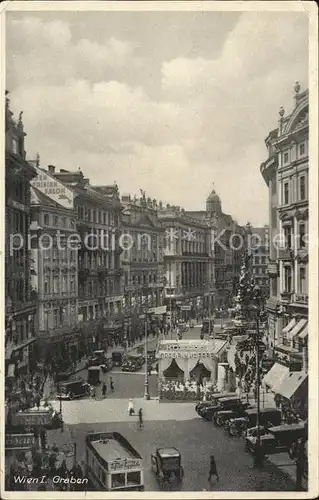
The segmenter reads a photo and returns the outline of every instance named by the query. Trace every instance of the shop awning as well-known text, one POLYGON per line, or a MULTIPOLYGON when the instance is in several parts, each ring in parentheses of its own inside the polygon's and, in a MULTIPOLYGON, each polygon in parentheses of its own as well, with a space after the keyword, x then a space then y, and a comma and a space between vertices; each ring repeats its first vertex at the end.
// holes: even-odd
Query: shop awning
POLYGON ((265 376, 263 380, 263 381, 266 385, 272 389, 275 385, 282 381, 285 376, 289 373, 289 368, 278 363, 275 363, 269 371, 265 376))
POLYGON ((301 332, 307 323, 307 319, 303 318, 298 321, 298 322, 287 334, 287 338, 291 340, 301 332))
POLYGON ((287 334, 296 324, 297 323, 295 318, 293 318, 288 324, 284 329, 283 327, 282 333, 287 334))
POLYGON ((307 338, 308 336, 308 321, 305 326, 298 334, 298 338, 303 339, 307 338))
POLYGON ((303 372, 290 372, 282 381, 280 385, 278 385, 276 389, 276 393, 285 398, 289 400, 300 390, 307 390, 307 385, 308 375, 303 372))

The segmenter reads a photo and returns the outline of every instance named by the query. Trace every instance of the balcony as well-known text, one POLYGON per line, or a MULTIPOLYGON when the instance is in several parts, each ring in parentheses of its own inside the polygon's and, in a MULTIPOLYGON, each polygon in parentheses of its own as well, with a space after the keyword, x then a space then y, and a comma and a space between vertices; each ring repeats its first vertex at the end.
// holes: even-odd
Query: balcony
POLYGON ((278 277, 279 273, 278 270, 278 266, 277 262, 273 261, 269 261, 267 271, 268 269, 268 275, 271 277, 278 277))
POLYGON ((285 261, 289 261, 293 260, 293 250, 290 248, 282 248, 278 250, 278 259, 281 260, 285 261))
POLYGON ((308 294, 294 294, 292 298, 292 301, 295 303, 304 305, 308 305, 308 294))
POLYGON ((293 293, 292 291, 284 291, 280 293, 281 298, 282 302, 291 302, 291 300, 293 293))

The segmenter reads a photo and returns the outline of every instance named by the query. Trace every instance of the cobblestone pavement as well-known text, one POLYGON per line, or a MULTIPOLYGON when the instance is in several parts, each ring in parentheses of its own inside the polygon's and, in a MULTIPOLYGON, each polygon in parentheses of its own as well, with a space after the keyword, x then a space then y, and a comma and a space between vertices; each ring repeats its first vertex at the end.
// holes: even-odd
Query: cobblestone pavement
POLYGON ((77 443, 77 459, 84 462, 85 456, 85 447, 84 442, 86 433, 98 431, 116 431, 124 435, 143 457, 143 462, 146 491, 157 491, 161 489, 157 479, 151 470, 150 457, 157 447, 174 446, 181 452, 183 466, 185 473, 182 485, 182 491, 294 491, 294 483, 283 471, 266 461, 263 468, 259 470, 252 467, 252 456, 244 451, 244 441, 240 438, 231 438, 225 434, 223 430, 215 427, 209 422, 196 418, 185 421, 161 421, 145 420, 143 429, 139 429, 135 418, 127 422, 104 422, 104 415, 100 414, 101 422, 66 426, 65 432, 51 431, 49 438, 59 444, 72 441, 77 443), (220 482, 208 483, 209 457, 212 452, 215 456, 220 477, 220 482))

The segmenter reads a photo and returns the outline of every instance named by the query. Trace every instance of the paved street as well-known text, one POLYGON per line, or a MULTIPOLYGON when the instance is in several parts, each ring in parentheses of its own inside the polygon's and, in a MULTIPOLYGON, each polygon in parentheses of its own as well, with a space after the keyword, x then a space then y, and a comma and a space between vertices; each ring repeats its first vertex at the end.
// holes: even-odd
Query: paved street
MULTIPOLYGON (((116 431, 122 433, 140 453, 144 459, 145 491, 160 491, 158 482, 150 467, 150 455, 157 447, 168 446, 176 446, 182 454, 182 462, 185 474, 182 486, 182 491, 199 491, 203 490, 224 491, 294 491, 294 483, 286 475, 269 463, 265 464, 263 470, 258 471, 253 468, 251 455, 244 452, 244 444, 242 439, 238 438, 234 439, 227 436, 222 429, 217 429, 210 423, 198 418, 186 421, 145 421, 144 428, 139 430, 136 419, 126 422, 104 422, 66 426, 66 432, 51 431, 50 440, 60 443, 73 439, 77 442, 77 456, 79 460, 84 460, 84 444, 85 434, 92 431, 116 431), (207 479, 209 467, 209 455, 214 453, 219 471, 220 481, 209 486, 207 479)), ((100 419, 104 417, 100 412, 100 419)))

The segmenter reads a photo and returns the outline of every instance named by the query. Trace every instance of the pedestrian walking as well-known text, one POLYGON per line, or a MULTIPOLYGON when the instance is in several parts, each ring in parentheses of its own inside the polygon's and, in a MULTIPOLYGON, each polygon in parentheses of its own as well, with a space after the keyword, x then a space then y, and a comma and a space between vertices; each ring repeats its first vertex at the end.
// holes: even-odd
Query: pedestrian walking
POLYGON ((112 377, 110 377, 110 388, 113 393, 114 391, 114 385, 112 377))
POLYGON ((140 408, 138 412, 139 424, 139 428, 142 428, 143 426, 143 415, 142 408, 140 408))
POLYGON ((129 416, 131 416, 135 414, 134 404, 132 399, 129 399, 128 410, 129 416))
POLYGON ((103 382, 102 389, 102 395, 104 399, 106 396, 107 390, 107 386, 105 382, 103 382))
POLYGON ((217 469, 217 467, 214 455, 211 455, 210 458, 210 467, 208 480, 210 483, 212 476, 216 476, 218 482, 219 480, 219 475, 217 469))

